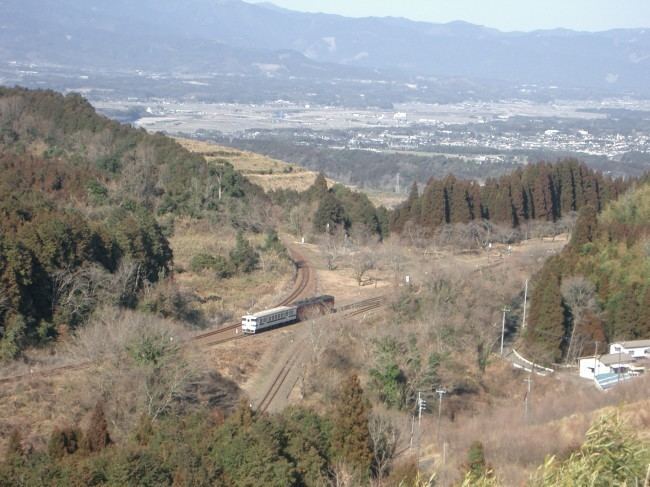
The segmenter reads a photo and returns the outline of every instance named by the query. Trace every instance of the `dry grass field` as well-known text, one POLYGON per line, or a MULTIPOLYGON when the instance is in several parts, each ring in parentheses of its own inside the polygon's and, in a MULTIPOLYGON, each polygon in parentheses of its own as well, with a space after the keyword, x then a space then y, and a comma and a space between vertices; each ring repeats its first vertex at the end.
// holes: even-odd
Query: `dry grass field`
MULTIPOLYGON (((312 185, 318 173, 299 166, 251 152, 228 147, 209 142, 183 138, 175 138, 181 145, 192 152, 201 154, 210 162, 217 162, 225 160, 231 163, 235 169, 241 172, 252 182, 260 186, 266 191, 271 191, 281 189, 290 189, 298 191, 304 191, 312 185)), ((364 190, 368 195, 371 201, 377 206, 393 207, 401 203, 406 197, 392 193, 364 190)), ((333 185, 336 181, 328 179, 328 185, 333 185)), ((350 186, 352 190, 357 188, 350 186)))
POLYGON ((266 191, 278 189, 293 189, 297 191, 304 191, 312 185, 318 173, 288 163, 251 152, 231 148, 208 142, 179 138, 176 140, 184 147, 192 152, 202 154, 209 162, 218 163, 225 160, 232 164, 234 168, 242 173, 252 182, 260 186, 266 191))
MULTIPOLYGON (((189 220, 181 220, 176 223, 174 236, 169 239, 174 253, 175 265, 183 271, 176 274, 176 282, 185 290, 199 296, 201 301, 199 305, 209 323, 215 326, 224 322, 236 321, 248 311, 267 308, 281 300, 289 291, 293 285, 294 267, 288 260, 264 253, 260 253, 260 268, 251 274, 239 275, 226 279, 220 279, 211 270, 197 273, 191 271, 190 265, 192 258, 198 254, 220 255, 227 258, 229 252, 235 245, 236 236, 233 230, 224 227, 214 228, 208 223, 189 220)), ((265 235, 247 235, 252 246, 262 246, 265 235)))

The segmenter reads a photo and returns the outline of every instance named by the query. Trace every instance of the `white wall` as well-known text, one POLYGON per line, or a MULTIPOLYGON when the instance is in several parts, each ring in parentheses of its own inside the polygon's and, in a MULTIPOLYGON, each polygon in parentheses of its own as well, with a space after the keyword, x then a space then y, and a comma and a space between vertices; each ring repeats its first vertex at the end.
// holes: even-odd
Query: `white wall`
POLYGON ((611 368, 603 364, 597 359, 593 357, 587 358, 581 358, 579 361, 579 373, 581 377, 588 379, 593 379, 597 375, 611 372, 611 368))
POLYGON ((632 348, 627 349, 623 347, 619 344, 614 343, 610 345, 610 354, 615 354, 619 353, 619 348, 623 354, 627 354, 632 357, 637 358, 642 358, 650 356, 650 352, 647 353, 645 352, 650 350, 648 347, 632 348))

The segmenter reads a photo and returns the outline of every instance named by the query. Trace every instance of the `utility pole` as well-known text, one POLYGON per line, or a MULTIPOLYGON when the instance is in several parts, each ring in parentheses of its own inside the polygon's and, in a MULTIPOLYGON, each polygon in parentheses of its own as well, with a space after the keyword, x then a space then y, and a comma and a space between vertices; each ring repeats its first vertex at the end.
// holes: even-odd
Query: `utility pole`
POLYGON ((503 356, 504 345, 505 325, 506 312, 510 311, 510 309, 508 306, 504 306, 503 310, 502 308, 503 313, 502 326, 501 338, 500 351, 500 355, 503 356))
POLYGON ((528 422, 528 405, 529 397, 531 392, 532 378, 532 374, 526 379, 524 379, 524 382, 527 382, 528 386, 527 391, 524 402, 525 409, 524 414, 525 412, 525 421, 528 422))
POLYGON ((442 408, 442 401, 443 395, 447 393, 448 392, 443 389, 437 389, 436 392, 438 395, 438 408, 437 429, 436 433, 437 437, 437 441, 439 441, 440 435, 441 414, 442 408))
POLYGON ((528 279, 526 279, 525 284, 525 292, 524 297, 523 314, 522 325, 522 329, 526 329, 526 311, 527 303, 528 283, 528 279))
POLYGON ((418 391, 418 398, 417 402, 418 406, 418 429, 417 452, 417 465, 419 470, 420 447, 421 445, 421 421, 422 411, 426 409, 426 401, 421 397, 421 393, 422 392, 418 391))
POLYGON ((595 342, 594 340, 595 346, 594 365, 594 375, 595 377, 599 375, 598 372, 598 365, 599 361, 598 354, 598 346, 600 342, 596 340, 595 342))

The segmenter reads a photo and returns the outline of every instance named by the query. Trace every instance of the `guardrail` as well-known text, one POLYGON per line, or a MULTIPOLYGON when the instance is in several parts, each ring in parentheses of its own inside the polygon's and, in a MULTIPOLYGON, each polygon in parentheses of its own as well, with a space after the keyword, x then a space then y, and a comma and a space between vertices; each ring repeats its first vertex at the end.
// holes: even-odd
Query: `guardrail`
POLYGON ((550 374, 555 372, 554 369, 548 368, 538 364, 536 364, 525 358, 514 349, 511 350, 517 359, 527 364, 530 368, 514 363, 515 367, 523 369, 529 372, 533 372, 534 371, 540 375, 545 375, 550 374), (545 374, 541 372, 547 372, 545 374))

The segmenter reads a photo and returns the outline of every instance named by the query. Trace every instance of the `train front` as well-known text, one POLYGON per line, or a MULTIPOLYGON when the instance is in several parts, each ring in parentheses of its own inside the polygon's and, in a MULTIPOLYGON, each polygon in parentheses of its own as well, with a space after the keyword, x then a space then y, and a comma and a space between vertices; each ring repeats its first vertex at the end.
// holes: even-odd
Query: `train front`
POLYGON ((242 317, 242 332, 245 334, 255 334, 257 327, 257 320, 256 316, 252 315, 246 315, 242 317))

